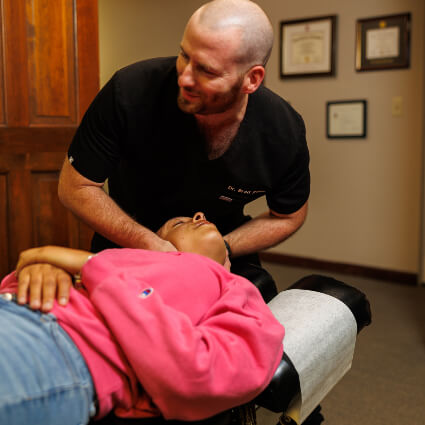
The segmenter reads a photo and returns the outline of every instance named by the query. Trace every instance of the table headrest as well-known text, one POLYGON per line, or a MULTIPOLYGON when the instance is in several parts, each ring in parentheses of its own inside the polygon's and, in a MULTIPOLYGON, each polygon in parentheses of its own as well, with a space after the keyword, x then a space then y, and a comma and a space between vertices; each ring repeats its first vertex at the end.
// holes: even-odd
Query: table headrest
POLYGON ((361 332, 359 331, 371 323, 371 313, 370 304, 365 295, 365 294, 356 288, 331 277, 319 275, 310 275, 301 279, 289 287, 288 289, 303 289, 315 291, 330 295, 342 301, 349 307, 353 314, 357 323, 357 332, 361 332))

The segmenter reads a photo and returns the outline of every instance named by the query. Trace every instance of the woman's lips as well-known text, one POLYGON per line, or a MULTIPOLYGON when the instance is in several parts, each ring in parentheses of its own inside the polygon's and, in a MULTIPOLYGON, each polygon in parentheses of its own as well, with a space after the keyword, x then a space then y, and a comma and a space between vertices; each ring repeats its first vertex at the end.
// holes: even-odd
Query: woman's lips
POLYGON ((198 227, 204 225, 213 224, 206 220, 201 220, 195 223, 195 227, 198 227))

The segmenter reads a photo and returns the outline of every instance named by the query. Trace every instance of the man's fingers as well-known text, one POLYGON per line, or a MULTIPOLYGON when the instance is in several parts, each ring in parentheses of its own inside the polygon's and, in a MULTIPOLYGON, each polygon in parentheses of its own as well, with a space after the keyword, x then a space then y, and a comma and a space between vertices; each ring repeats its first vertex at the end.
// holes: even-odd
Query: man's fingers
POLYGON ((173 252, 177 251, 177 248, 170 242, 169 241, 165 241, 165 243, 163 247, 163 251, 166 252, 173 252))
POLYGON ((229 272, 231 268, 231 262, 229 258, 228 254, 226 254, 225 263, 224 261, 224 266, 229 272))
POLYGON ((67 304, 69 300, 70 291, 72 284, 72 280, 69 274, 68 274, 64 272, 58 272, 57 281, 58 286, 57 289, 57 299, 59 304, 63 306, 67 304))

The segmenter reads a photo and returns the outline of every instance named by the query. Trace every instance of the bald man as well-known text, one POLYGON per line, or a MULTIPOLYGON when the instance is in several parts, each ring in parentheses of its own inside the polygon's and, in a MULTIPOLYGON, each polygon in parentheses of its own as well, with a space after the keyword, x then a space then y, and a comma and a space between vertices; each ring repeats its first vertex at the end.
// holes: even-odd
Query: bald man
POLYGON ((94 252, 116 246, 164 251, 176 250, 171 243, 160 238, 155 232, 163 222, 174 216, 191 216, 198 210, 204 211, 208 220, 214 221, 227 242, 233 266, 258 263, 257 252, 280 243, 296 231, 305 220, 309 193, 309 157, 303 120, 284 100, 263 86, 265 67, 273 46, 273 29, 267 16, 256 3, 246 0, 215 0, 205 4, 192 15, 185 28, 178 57, 160 58, 141 61, 118 71, 99 93, 87 111, 69 149, 60 177, 59 194, 63 204, 95 230, 92 246, 94 252), (266 196, 268 210, 253 219, 244 215, 243 209, 246 204, 261 196, 266 196), (109 194, 101 189, 108 178, 109 194))

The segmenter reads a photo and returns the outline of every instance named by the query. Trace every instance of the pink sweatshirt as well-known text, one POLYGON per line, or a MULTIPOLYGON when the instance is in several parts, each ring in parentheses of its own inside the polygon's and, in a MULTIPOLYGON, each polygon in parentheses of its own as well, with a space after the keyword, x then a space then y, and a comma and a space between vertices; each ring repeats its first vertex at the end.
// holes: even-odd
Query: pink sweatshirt
MULTIPOLYGON (((55 304, 52 312, 80 350, 86 361, 93 378, 99 403, 98 419, 113 409, 118 417, 145 417, 163 415, 166 419, 199 420, 251 400, 267 386, 282 356, 284 329, 272 314, 255 286, 244 278, 232 274, 213 260, 194 254, 176 252, 168 253, 129 249, 110 249, 102 252, 87 262, 82 269, 82 279, 86 289, 72 290, 69 304, 65 308, 55 304)), ((15 292, 16 280, 12 273, 1 282, 0 292, 15 292)))

